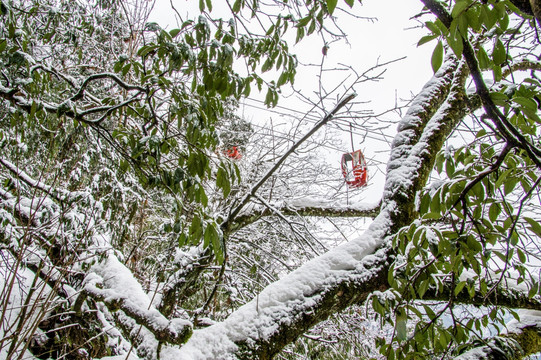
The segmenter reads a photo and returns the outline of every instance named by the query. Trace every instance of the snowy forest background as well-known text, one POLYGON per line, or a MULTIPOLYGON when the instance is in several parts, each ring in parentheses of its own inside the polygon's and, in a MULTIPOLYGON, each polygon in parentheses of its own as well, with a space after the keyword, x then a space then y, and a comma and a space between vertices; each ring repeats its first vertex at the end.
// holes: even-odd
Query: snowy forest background
MULTIPOLYGON (((417 45, 434 49, 426 63, 433 71, 420 92, 381 112, 370 109, 372 99, 358 96, 368 84, 379 81, 399 59, 389 59, 358 69, 358 59, 345 59, 339 68, 324 65, 328 51, 358 34, 345 33, 341 22, 371 22, 363 13, 363 3, 352 0, 261 1, 199 1, 199 13, 188 19, 180 2, 170 1, 178 23, 172 28, 148 21, 155 2, 144 0, 0 0, 0 280, 0 358, 5 359, 483 359, 536 357, 541 350, 540 239, 539 184, 541 180, 539 46, 541 4, 534 0, 423 0, 404 17, 424 32, 417 45), (362 202, 370 188, 348 188, 338 170, 324 161, 329 152, 348 151, 355 141, 342 138, 345 131, 359 137, 390 137, 381 169, 383 186, 382 198, 370 203, 362 202), (292 99, 312 109, 285 123, 280 117, 262 122, 243 117, 242 102, 256 97, 271 110, 292 99), (294 44, 317 39, 317 88, 300 89, 296 77, 302 67, 294 53, 294 44), (241 156, 231 156, 234 146, 241 156)), ((378 165, 372 153, 368 159, 370 172, 378 165)))

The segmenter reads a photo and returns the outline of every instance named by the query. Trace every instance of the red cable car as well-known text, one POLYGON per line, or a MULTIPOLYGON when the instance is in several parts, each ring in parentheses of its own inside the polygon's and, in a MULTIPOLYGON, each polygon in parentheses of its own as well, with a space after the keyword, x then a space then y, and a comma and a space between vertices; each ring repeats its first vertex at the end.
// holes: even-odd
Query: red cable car
POLYGON ((347 153, 343 154, 341 162, 341 166, 343 175, 348 186, 354 188, 359 188, 367 185, 368 175, 366 161, 363 154, 359 149, 351 153, 347 153))
POLYGON ((242 158, 242 154, 239 151, 237 147, 238 146, 234 146, 226 150, 225 151, 225 155, 230 158, 235 160, 239 160, 242 158))

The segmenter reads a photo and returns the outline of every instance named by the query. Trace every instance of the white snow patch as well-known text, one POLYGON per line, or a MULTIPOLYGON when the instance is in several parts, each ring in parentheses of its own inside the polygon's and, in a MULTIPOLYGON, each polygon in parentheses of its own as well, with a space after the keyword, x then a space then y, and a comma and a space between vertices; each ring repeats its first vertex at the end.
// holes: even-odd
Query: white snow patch
POLYGON ((541 328, 541 311, 522 309, 518 311, 518 315, 521 321, 517 321, 516 319, 511 320, 507 326, 507 331, 510 333, 519 333, 526 327, 534 327, 541 328))
POLYGON ((475 348, 466 352, 455 358, 457 360, 476 360, 485 359, 489 351, 488 347, 482 346, 484 347, 481 347, 475 348))
POLYGON ((133 352, 127 356, 126 354, 113 356, 107 356, 100 359, 94 359, 97 360, 140 360, 139 356, 138 358, 133 352))

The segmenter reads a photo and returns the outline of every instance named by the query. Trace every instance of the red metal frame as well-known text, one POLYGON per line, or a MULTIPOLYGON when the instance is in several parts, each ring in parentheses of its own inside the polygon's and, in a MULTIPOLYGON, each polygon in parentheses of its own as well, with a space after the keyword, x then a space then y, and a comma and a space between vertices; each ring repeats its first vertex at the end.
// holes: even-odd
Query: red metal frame
POLYGON ((356 188, 362 187, 367 185, 368 175, 367 167, 366 162, 364 156, 360 150, 357 150, 351 153, 347 153, 343 154, 341 162, 342 173, 346 182, 349 187, 356 188))

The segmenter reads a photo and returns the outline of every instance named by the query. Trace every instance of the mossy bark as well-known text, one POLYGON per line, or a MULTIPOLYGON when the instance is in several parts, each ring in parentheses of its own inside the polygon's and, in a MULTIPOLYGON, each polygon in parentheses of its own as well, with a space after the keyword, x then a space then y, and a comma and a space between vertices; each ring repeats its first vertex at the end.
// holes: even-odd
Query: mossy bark
POLYGON ((478 347, 473 348, 461 355, 457 357, 457 360, 516 360, 523 359, 531 355, 541 352, 541 323, 534 325, 528 325, 521 328, 515 329, 510 333, 487 340, 486 344, 478 347))

